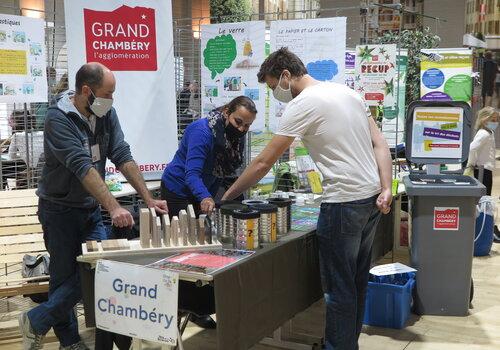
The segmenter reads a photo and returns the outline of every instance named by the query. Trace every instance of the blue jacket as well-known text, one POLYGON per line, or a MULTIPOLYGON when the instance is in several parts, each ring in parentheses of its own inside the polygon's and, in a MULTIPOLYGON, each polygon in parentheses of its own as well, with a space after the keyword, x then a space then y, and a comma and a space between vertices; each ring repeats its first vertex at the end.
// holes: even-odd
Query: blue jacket
POLYGON ((208 197, 215 197, 222 180, 212 174, 214 166, 215 155, 214 150, 214 137, 208 123, 208 119, 203 118, 188 125, 180 142, 179 147, 173 159, 165 169, 162 178, 162 182, 167 189, 181 197, 188 198, 193 198, 199 202, 208 197))
POLYGON ((95 134, 91 131, 87 121, 83 120, 76 108, 71 101, 72 92, 66 92, 56 97, 55 104, 48 108, 44 129, 44 147, 45 163, 40 181, 38 186, 37 195, 46 200, 71 207, 88 208, 96 207, 99 203, 85 189, 81 182, 91 167, 95 168, 104 179, 106 160, 108 158, 118 167, 125 162, 133 160, 129 146, 124 140, 124 136, 116 112, 113 107, 103 118, 96 118, 95 134), (99 143, 100 161, 93 163, 91 155, 91 146, 99 143))

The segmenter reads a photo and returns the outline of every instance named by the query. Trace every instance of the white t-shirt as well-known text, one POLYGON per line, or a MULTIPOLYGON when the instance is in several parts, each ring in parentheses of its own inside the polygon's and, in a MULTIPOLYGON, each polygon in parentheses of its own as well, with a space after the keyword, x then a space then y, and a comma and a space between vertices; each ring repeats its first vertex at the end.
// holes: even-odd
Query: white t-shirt
POLYGON ((495 141, 494 134, 484 129, 479 129, 476 134, 470 146, 469 157, 468 164, 475 166, 484 166, 485 169, 492 171, 494 171, 495 167, 495 141))
POLYGON ((281 118, 277 134, 282 136, 300 137, 323 176, 323 202, 339 203, 365 199, 380 193, 381 187, 369 126, 369 113, 364 102, 358 93, 344 85, 335 83, 320 83, 306 88, 288 104, 281 118))

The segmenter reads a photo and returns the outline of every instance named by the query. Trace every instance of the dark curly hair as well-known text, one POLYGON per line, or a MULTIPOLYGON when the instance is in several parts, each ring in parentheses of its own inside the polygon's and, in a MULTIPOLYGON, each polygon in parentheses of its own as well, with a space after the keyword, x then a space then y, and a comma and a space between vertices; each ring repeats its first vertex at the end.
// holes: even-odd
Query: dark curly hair
POLYGON ((266 76, 272 77, 279 79, 281 74, 285 69, 289 71, 293 77, 300 77, 308 73, 306 68, 300 58, 292 52, 287 48, 287 47, 283 47, 269 55, 262 64, 257 75, 259 83, 264 83, 266 76))

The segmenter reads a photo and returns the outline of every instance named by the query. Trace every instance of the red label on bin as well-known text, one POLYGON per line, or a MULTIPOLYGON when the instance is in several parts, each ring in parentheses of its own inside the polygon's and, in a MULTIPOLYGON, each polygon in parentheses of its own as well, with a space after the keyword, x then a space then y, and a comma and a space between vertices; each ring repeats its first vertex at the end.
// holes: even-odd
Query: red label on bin
POLYGON ((433 226, 434 230, 455 230, 455 231, 459 230, 459 207, 434 207, 434 219, 433 226))
POLYGON ((136 7, 130 7, 124 5, 112 11, 100 11, 88 9, 84 9, 84 15, 87 62, 99 62, 105 65, 110 69, 116 71, 157 71, 156 31, 155 12, 154 8, 136 7))

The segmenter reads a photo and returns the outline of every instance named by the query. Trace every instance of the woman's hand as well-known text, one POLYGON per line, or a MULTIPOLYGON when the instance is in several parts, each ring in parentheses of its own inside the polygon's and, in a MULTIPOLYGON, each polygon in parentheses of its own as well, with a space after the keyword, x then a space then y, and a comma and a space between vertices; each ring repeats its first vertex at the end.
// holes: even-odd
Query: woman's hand
POLYGON ((210 214, 213 210, 215 208, 215 204, 214 200, 210 197, 206 197, 208 198, 203 199, 200 204, 201 211, 206 214, 210 214))

